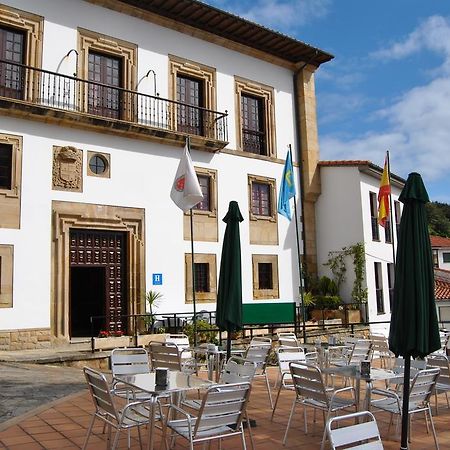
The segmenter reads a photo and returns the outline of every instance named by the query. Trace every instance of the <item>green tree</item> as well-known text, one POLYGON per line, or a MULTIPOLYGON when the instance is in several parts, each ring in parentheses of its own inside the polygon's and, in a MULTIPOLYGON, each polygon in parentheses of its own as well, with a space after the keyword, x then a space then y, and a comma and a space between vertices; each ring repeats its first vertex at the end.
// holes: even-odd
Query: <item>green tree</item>
POLYGON ((428 225, 430 234, 438 236, 446 237, 450 237, 450 205, 442 203, 436 202, 431 202, 426 205, 427 214, 428 218, 428 225))

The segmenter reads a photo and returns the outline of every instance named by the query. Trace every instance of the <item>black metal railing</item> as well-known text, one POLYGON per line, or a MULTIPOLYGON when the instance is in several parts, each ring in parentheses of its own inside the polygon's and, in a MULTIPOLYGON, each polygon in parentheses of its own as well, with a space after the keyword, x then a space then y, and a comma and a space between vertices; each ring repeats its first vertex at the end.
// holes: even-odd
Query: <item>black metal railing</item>
POLYGON ((8 61, 0 60, 0 96, 65 111, 89 114, 110 119, 115 119, 159 129, 193 134, 224 142, 228 140, 227 112, 223 113, 159 97, 125 89, 118 87, 82 79, 8 61))

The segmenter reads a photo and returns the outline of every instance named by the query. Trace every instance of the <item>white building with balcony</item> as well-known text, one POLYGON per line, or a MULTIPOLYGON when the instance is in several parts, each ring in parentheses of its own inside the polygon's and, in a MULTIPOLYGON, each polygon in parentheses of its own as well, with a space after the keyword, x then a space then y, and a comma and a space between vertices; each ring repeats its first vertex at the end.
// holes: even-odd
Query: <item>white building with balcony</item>
MULTIPOLYGON (((288 145, 292 145, 296 183, 302 177, 305 242, 305 260, 315 263, 314 203, 317 187, 314 175, 319 155, 316 119, 314 72, 333 57, 325 52, 195 0, 140 1, 126 0, 3 0, 0 13, 0 349, 15 349, 64 344, 91 334, 90 316, 101 316, 91 330, 131 333, 133 325, 128 316, 145 312, 144 293, 150 289, 159 290, 164 296, 160 309, 166 312, 192 312, 192 285, 189 217, 172 204, 169 194, 187 135, 191 140, 191 155, 205 198, 193 209, 197 309, 215 310, 218 274, 225 225, 222 221, 231 200, 237 200, 245 220, 241 225, 243 300, 246 305, 275 305, 294 302, 298 296, 299 277, 295 225, 277 214, 278 193, 288 145)), ((338 247, 347 243, 343 237, 332 243, 338 247)), ((361 229, 350 241, 364 238, 361 229)))
MULTIPOLYGON (((365 253, 365 282, 368 292, 366 319, 371 322, 389 322, 394 283, 394 253, 398 242, 397 238, 401 215, 402 205, 398 200, 405 180, 391 173, 392 220, 394 227, 389 220, 386 227, 381 227, 378 223, 378 203, 377 199, 383 168, 365 160, 351 161, 319 161, 321 192, 316 205, 318 271, 319 275, 332 276, 328 266, 324 266, 330 256, 330 252, 339 252, 344 248, 359 243, 364 243, 365 253)), ((355 276, 353 264, 350 257, 346 257, 346 279, 341 288, 341 295, 344 302, 351 303, 351 292, 355 276)), ((370 326, 374 331, 385 331, 389 329, 389 323, 370 326)))

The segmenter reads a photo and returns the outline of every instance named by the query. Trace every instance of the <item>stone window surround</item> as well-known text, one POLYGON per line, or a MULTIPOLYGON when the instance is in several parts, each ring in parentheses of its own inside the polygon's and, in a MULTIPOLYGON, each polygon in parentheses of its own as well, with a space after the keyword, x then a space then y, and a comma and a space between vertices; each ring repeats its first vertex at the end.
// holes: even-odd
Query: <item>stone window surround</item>
POLYGON ((248 175, 249 195, 249 219, 252 221, 264 221, 277 222, 277 216, 276 193, 276 180, 271 178, 255 175, 248 175), (270 187, 270 202, 271 214, 268 216, 255 215, 252 211, 252 186, 253 182, 268 184, 270 187))
MULTIPOLYGON (((195 263, 205 263, 209 264, 209 282, 210 292, 196 292, 195 295, 197 303, 212 303, 217 301, 217 271, 216 254, 209 254, 195 253, 194 258, 195 263)), ((192 289, 192 257, 191 253, 185 253, 185 302, 188 304, 193 302, 192 289)))
MULTIPOLYGON (((199 215, 211 217, 216 218, 217 216, 217 171, 215 170, 205 168, 195 167, 194 168, 197 175, 208 176, 210 180, 210 207, 209 211, 192 208, 192 212, 194 216, 199 215)), ((190 211, 186 211, 184 215, 190 215, 190 211)))
POLYGON ((0 228, 20 229, 21 186, 22 170, 22 156, 23 140, 21 136, 0 133, 0 143, 10 145, 12 146, 11 177, 11 189, 0 189, 0 204, 3 210, 0 219, 0 228))
POLYGON ((253 286, 253 297, 255 300, 264 299, 279 299, 279 286, 278 263, 278 255, 253 254, 252 257, 253 286), (259 289, 259 279, 258 264, 261 263, 268 263, 272 264, 273 289, 259 289))
POLYGON ((110 154, 101 152, 91 151, 87 150, 87 163, 86 165, 87 175, 90 176, 102 178, 110 178, 111 176, 111 159, 110 154), (105 162, 106 167, 104 172, 98 174, 93 172, 90 168, 90 161, 93 156, 100 156, 105 162))
POLYGON ((13 278, 14 256, 14 245, 0 244, 0 308, 13 308, 13 278))
POLYGON ((21 182, 22 156, 22 137, 8 134, 0 133, 0 143, 3 144, 11 145, 12 149, 11 180, 11 189, 4 189, 0 188, 0 196, 14 198, 20 198, 21 182))
MULTIPOLYGON (((69 282, 70 267, 69 262, 69 241, 71 228, 95 229, 117 231, 123 231, 127 233, 127 247, 128 251, 127 264, 127 289, 126 293, 130 314, 145 314, 145 301, 143 300, 145 292, 145 211, 140 208, 134 208, 95 204, 58 201, 54 200, 52 204, 52 262, 51 325, 52 338, 62 342, 68 342, 69 336, 70 289, 69 282)), ((130 323, 130 331, 134 324, 130 323)))
POLYGON ((273 158, 276 158, 276 143, 275 117, 274 94, 274 88, 258 82, 235 76, 235 96, 236 124, 236 133, 237 143, 236 141, 237 150, 243 151, 242 138, 241 97, 242 93, 248 94, 262 99, 264 104, 264 123, 266 138, 267 155, 262 155, 273 158))
POLYGON ((177 89, 177 75, 183 75, 202 80, 204 84, 204 108, 215 111, 216 109, 216 69, 212 67, 180 57, 169 54, 169 98, 176 101, 177 89))
MULTIPOLYGON (((37 68, 41 68, 42 62, 43 32, 44 22, 44 17, 4 5, 0 5, 0 23, 5 26, 15 28, 24 31, 26 35, 25 61, 25 65, 37 68)), ((34 78, 39 74, 33 71, 27 78, 26 84, 25 99, 31 101, 38 93, 33 92, 34 86, 39 84, 34 82, 34 78)))
MULTIPOLYGON (((89 51, 95 51, 100 53, 122 58, 122 88, 131 91, 135 90, 137 77, 137 45, 126 41, 88 30, 78 27, 78 49, 79 53, 77 73, 78 77, 88 81, 89 51)), ((87 111, 87 95, 83 95, 84 101, 84 110, 87 111)), ((131 119, 131 111, 125 111, 125 119, 131 119)), ((131 98, 129 103, 125 98, 124 104, 131 103, 131 98)))

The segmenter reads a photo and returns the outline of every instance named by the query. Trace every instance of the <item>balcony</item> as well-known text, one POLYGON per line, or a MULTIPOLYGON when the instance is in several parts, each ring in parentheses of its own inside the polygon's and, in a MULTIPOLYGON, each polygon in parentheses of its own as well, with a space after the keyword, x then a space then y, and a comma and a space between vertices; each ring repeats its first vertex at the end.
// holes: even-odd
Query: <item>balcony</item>
POLYGON ((175 101, 107 85, 11 62, 0 60, 0 111, 7 111, 8 115, 30 117, 37 120, 104 132, 113 133, 171 144, 183 143, 188 134, 191 138, 191 147, 196 149, 217 152, 228 144, 227 114, 185 104, 175 101))

